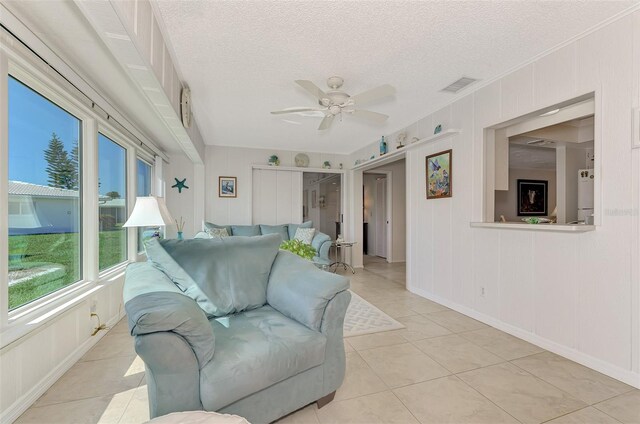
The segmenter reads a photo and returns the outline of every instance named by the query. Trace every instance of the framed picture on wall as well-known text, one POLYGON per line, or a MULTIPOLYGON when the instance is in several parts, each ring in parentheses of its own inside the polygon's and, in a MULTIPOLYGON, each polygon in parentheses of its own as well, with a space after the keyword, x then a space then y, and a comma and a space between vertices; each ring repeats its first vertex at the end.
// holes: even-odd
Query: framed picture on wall
POLYGON ((537 180, 517 179, 517 216, 547 216, 548 214, 547 206, 548 198, 548 182, 544 180, 537 180))
POLYGON ((426 199, 432 199, 448 198, 452 196, 452 150, 439 152, 426 157, 426 199))
POLYGON ((237 177, 219 176, 219 197, 233 198, 237 198, 237 177))

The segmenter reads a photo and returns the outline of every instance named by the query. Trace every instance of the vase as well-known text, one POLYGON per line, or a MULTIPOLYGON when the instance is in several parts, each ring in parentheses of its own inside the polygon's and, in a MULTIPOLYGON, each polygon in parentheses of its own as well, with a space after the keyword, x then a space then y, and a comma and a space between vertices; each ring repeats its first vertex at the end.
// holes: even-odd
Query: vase
POLYGON ((177 234, 177 239, 179 240, 183 240, 183 233, 182 231, 178 231, 177 234))

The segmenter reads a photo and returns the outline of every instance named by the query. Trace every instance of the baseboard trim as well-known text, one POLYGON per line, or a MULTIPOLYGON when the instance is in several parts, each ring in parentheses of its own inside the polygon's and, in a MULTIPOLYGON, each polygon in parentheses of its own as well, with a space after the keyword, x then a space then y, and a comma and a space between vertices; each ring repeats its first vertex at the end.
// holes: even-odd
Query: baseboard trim
POLYGON ((54 368, 42 379, 4 411, 0 412, 0 423, 7 424, 14 422, 41 396, 59 379, 86 353, 103 337, 109 332, 114 325, 118 323, 125 315, 123 311, 106 323, 110 330, 97 333, 95 336, 90 337, 76 349, 63 361, 54 368))
POLYGON ((579 351, 568 347, 512 325, 495 318, 449 300, 415 287, 407 287, 408 290, 412 292, 477 320, 554 353, 576 362, 594 370, 632 386, 640 389, 640 374, 621 368, 579 351))

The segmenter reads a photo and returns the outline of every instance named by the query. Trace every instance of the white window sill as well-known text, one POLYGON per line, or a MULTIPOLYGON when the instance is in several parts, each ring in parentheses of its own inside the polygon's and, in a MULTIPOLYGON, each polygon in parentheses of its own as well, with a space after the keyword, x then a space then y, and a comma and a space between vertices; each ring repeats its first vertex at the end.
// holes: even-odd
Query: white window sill
POLYGON ((486 228, 499 229, 520 230, 531 231, 554 232, 582 233, 596 230, 596 226, 592 225, 576 224, 536 224, 501 222, 471 222, 470 225, 473 228, 486 228))
POLYGON ((76 283, 66 288, 56 292, 37 301, 32 305, 26 305, 10 313, 8 326, 0 332, 0 350, 34 331, 49 324, 53 320, 84 301, 88 297, 122 276, 128 263, 123 263, 109 270, 100 276, 97 282, 88 281, 76 283))

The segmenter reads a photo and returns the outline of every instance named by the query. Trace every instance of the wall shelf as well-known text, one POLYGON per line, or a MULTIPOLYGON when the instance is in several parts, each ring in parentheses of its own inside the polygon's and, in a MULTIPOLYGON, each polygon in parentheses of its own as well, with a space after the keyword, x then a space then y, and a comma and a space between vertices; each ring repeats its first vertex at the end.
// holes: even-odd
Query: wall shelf
POLYGON ((260 164, 251 165, 251 169, 257 169, 277 171, 295 171, 302 172, 325 173, 339 173, 341 174, 345 172, 345 169, 323 168, 300 167, 290 166, 276 166, 260 164))
POLYGON ((555 232, 582 233, 596 230, 595 225, 573 224, 575 225, 563 224, 542 224, 512 223, 508 222, 504 223, 498 222, 471 222, 470 225, 473 228, 487 228, 498 229, 519 230, 532 231, 555 232))
POLYGON ((359 164, 352 167, 351 170, 356 170, 367 169, 371 167, 376 167, 403 158, 406 151, 422 146, 461 132, 459 129, 448 129, 441 132, 419 140, 414 143, 408 144, 403 148, 394 151, 359 164))

